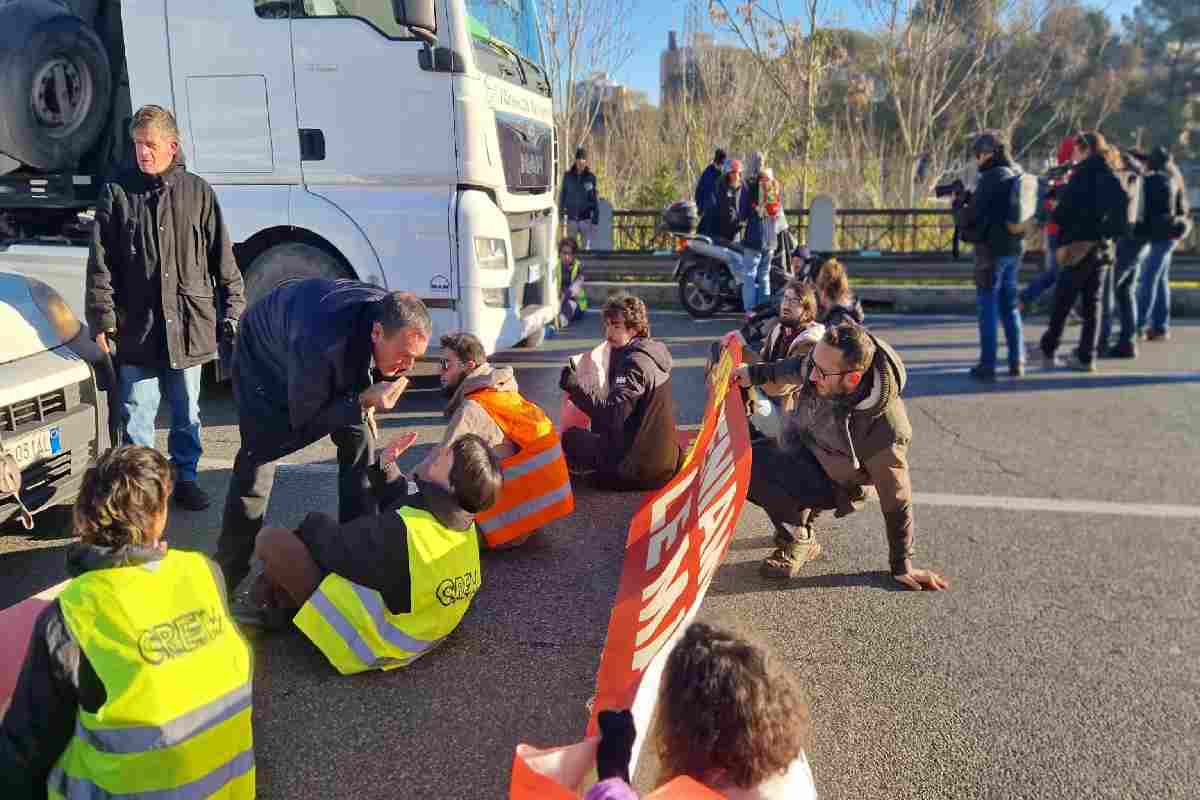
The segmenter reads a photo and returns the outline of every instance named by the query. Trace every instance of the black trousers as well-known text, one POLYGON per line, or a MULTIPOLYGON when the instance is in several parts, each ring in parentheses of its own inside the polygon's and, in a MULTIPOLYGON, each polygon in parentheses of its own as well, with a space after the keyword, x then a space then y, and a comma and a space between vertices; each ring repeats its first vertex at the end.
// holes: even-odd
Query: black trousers
POLYGON ((1074 266, 1061 268, 1055 288, 1054 304, 1048 327, 1041 339, 1041 347, 1044 355, 1053 356, 1061 340, 1068 316, 1077 297, 1082 296, 1081 309, 1082 323, 1078 353, 1080 360, 1089 364, 1094 358, 1100 334, 1101 293, 1110 264, 1091 253, 1082 262, 1074 266))
MULTIPOLYGON (((277 459, 317 441, 311 437, 289 440, 283 430, 262 434, 266 421, 278 416, 278 412, 270 413, 256 403, 252 387, 240 387, 235 367, 234 384, 242 442, 235 459, 226 500, 215 559, 222 569, 231 593, 248 574, 257 536, 262 527, 274 482, 277 459)), ((330 436, 337 448, 339 521, 344 523, 379 510, 368 478, 375 442, 366 425, 353 425, 334 430, 330 436)))
POLYGON ((806 448, 785 451, 773 440, 760 440, 752 445, 752 466, 747 498, 750 502, 762 507, 778 531, 793 539, 795 526, 807 525, 813 511, 837 508, 835 484, 826 473, 815 456, 806 448))

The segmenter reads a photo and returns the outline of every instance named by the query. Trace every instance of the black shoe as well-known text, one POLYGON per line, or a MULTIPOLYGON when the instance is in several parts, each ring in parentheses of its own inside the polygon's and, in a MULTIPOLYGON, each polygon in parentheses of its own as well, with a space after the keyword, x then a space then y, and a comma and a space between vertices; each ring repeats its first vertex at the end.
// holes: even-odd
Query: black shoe
POLYGON ((972 379, 984 382, 994 382, 996 377, 994 368, 989 370, 981 365, 976 365, 970 369, 968 375, 972 379))
POLYGON ((1025 364, 1024 361, 1009 365, 1008 374, 1012 377, 1023 377, 1025 373, 1025 364))
POLYGON ((230 615, 239 626, 263 632, 275 632, 285 630, 290 627, 297 610, 258 605, 252 602, 249 598, 237 597, 229 604, 230 615))
POLYGON ((1146 341, 1166 341, 1170 339, 1170 335, 1169 331, 1163 330, 1151 330, 1146 333, 1146 341))
POLYGON ((1137 357, 1137 349, 1136 344, 1132 341, 1124 341, 1115 346, 1098 353, 1099 357, 1113 359, 1132 359, 1137 357))
POLYGON ((207 493, 194 481, 182 481, 176 484, 173 495, 176 503, 182 508, 193 511, 203 510, 211 506, 211 501, 207 493))

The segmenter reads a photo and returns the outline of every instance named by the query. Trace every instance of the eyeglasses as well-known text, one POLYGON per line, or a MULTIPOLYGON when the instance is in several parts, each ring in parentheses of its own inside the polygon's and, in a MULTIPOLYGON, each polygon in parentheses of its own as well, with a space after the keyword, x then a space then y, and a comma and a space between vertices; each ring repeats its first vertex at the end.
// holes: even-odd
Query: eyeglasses
POLYGON ((781 305, 801 305, 801 298, 788 294, 784 294, 781 300, 781 305))
POLYGON ((862 370, 828 371, 824 370, 815 360, 815 358, 810 358, 811 368, 816 377, 822 379, 860 372, 862 370))

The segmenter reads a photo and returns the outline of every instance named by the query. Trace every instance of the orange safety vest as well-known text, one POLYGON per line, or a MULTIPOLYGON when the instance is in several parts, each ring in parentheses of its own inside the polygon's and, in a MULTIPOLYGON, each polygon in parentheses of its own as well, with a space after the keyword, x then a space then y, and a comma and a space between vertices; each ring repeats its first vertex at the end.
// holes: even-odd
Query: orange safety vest
POLYGON ((517 392, 484 389, 467 396, 480 404, 508 438, 514 441, 519 449, 516 454, 502 461, 504 484, 499 498, 492 508, 476 515, 476 523, 488 547, 493 548, 518 538, 570 513, 574 508, 574 499, 560 438, 553 424, 540 407, 522 398, 517 392))

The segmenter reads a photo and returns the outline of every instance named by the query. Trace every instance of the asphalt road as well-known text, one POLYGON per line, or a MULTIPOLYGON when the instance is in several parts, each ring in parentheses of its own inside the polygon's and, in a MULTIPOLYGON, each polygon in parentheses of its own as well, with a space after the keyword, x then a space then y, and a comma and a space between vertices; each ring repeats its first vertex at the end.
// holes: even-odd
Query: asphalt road
MULTIPOLYGON (((825 553, 800 579, 780 585, 759 577, 757 564, 770 552, 769 526, 762 512, 749 506, 701 613, 756 634, 795 668, 808 692, 814 724, 810 756, 821 798, 1180 798, 1200 796, 1200 505, 1195 498, 1200 392, 1200 326, 1178 322, 1171 342, 1148 344, 1135 362, 1105 362, 1097 375, 1031 370, 1026 378, 981 388, 964 376, 977 354, 973 319, 875 316, 868 322, 900 350, 908 365, 919 565, 939 569, 953 581, 953 591, 937 596, 898 592, 883 575, 887 549, 878 509, 818 525, 825 553)), ((565 744, 581 735, 616 584, 627 523, 640 497, 581 491, 574 515, 515 552, 485 555, 483 590, 462 626, 444 646, 406 670, 343 679, 301 635, 281 634, 256 640, 255 732, 260 796, 270 798, 498 798, 504 796, 515 743, 565 744)), ((200 480, 218 500, 206 513, 173 512, 168 533, 172 546, 213 551, 228 471, 238 439, 231 396, 216 388, 203 398, 206 455, 200 480)), ((35 538, 14 531, 0 539, 0 607, 62 579, 62 520, 49 519, 35 538)), ((702 411, 704 350, 732 321, 696 322, 676 313, 655 312, 652 326, 676 354, 675 387, 680 424, 696 424, 702 411)), ((289 458, 277 481, 268 517, 273 524, 297 523, 308 510, 337 508, 332 446, 325 441, 289 458)), ((507 353, 497 360, 515 365, 523 392, 558 417, 558 367, 599 338, 598 318, 592 314, 580 327, 534 351, 507 353)), ((416 428, 426 446, 439 435, 441 398, 429 389, 411 391, 383 424, 387 429, 416 428)), ((1025 328, 1033 340, 1045 324, 1039 319, 1025 328)))

